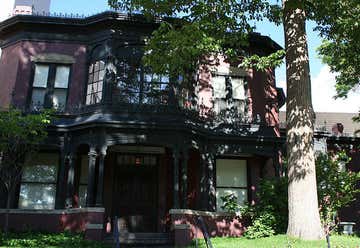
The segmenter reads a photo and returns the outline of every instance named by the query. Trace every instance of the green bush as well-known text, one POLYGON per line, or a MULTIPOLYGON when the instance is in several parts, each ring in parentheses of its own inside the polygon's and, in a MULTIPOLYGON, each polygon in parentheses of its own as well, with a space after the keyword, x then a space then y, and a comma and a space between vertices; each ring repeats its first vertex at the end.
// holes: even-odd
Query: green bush
POLYGON ((271 179, 265 179, 261 180, 257 194, 259 201, 256 205, 248 207, 242 214, 250 217, 252 224, 248 228, 244 234, 244 236, 251 239, 271 236, 275 234, 283 233, 286 231, 288 210, 287 205, 287 178, 273 178, 271 179))
POLYGON ((6 235, 0 233, 0 246, 11 247, 24 247, 28 248, 51 247, 78 248, 83 248, 87 247, 92 248, 105 248, 106 246, 99 242, 90 241, 84 240, 82 234, 72 234, 65 232, 66 233, 52 234, 41 233, 29 232, 24 233, 9 233, 5 236, 6 235))
POLYGON ((357 173, 346 170, 346 166, 350 161, 350 159, 344 151, 337 152, 339 153, 329 155, 321 153, 317 155, 316 164, 317 183, 320 214, 323 223, 330 229, 334 228, 336 225, 337 212, 343 207, 347 206, 356 198, 356 194, 360 192, 360 191, 357 187, 357 183, 360 179, 360 172, 357 173))

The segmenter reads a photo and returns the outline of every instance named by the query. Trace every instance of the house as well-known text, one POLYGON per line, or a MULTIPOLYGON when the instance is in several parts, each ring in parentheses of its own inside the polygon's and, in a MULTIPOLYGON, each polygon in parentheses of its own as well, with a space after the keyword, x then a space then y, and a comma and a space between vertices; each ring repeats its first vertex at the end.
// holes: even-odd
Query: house
MULTIPOLYGON (((237 194, 240 204, 256 201, 255 193, 260 178, 278 173, 279 155, 282 143, 279 130, 278 110, 284 103, 284 95, 281 89, 276 87, 274 72, 271 68, 264 72, 250 70, 246 71, 230 64, 221 58, 219 65, 199 68, 197 75, 197 83, 192 89, 186 88, 180 79, 171 79, 166 75, 156 75, 140 63, 143 52, 144 40, 158 25, 158 21, 150 22, 140 16, 133 16, 112 12, 106 12, 86 18, 37 16, 15 16, 0 23, 0 46, 3 50, 0 62, 0 107, 16 106, 26 112, 35 112, 47 107, 57 110, 57 119, 49 129, 49 137, 37 155, 27 159, 28 163, 24 170, 10 213, 10 228, 17 230, 29 228, 56 232, 64 230, 85 231, 87 238, 101 239, 106 230, 107 223, 113 223, 116 216, 122 224, 121 229, 131 233, 166 233, 175 232, 175 241, 179 243, 181 238, 201 235, 195 222, 195 216, 203 216, 212 236, 241 235, 244 225, 233 216, 221 212, 221 196, 230 192, 237 194)), ((265 55, 282 48, 268 37, 255 33, 250 36, 250 46, 245 48, 247 53, 265 55)), ((0 225, 2 225, 5 211, 0 209, 0 225)))

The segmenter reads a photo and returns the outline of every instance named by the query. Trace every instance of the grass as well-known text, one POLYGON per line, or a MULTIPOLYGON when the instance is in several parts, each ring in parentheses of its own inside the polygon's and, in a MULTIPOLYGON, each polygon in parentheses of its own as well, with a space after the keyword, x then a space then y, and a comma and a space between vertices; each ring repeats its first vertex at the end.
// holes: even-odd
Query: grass
POLYGON ((4 234, 0 233, 0 248, 7 247, 15 247, 19 248, 23 247, 30 248, 44 248, 42 247, 51 248, 111 248, 106 245, 99 242, 90 241, 84 240, 82 234, 74 234, 66 233, 52 234, 38 233, 28 232, 26 233, 9 233, 5 238, 4 234))
MULTIPOLYGON (((249 248, 326 248, 327 246, 326 240, 314 241, 304 241, 294 238, 290 238, 285 235, 278 235, 270 237, 255 239, 252 240, 244 238, 212 238, 211 241, 214 248, 240 248, 244 247, 249 248)), ((331 248, 360 248, 360 238, 353 236, 336 235, 330 237, 331 248)), ((204 240, 199 240, 199 247, 204 248, 206 247, 204 240)), ((194 244, 188 248, 195 247, 195 241, 194 244)))

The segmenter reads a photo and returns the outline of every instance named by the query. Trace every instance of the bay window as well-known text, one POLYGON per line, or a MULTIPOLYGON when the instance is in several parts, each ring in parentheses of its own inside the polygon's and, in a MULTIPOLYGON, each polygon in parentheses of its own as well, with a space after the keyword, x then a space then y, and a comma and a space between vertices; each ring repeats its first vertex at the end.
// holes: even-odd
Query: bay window
POLYGON ((86 105, 96 104, 101 102, 103 94, 103 82, 105 74, 105 62, 100 60, 90 64, 89 69, 88 80, 86 98, 86 105))

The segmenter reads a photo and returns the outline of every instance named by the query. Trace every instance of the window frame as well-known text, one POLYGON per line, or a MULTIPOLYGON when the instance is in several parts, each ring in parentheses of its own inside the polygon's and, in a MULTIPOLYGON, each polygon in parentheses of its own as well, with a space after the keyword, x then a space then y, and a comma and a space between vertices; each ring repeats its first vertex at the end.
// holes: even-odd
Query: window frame
MULTIPOLYGON (((85 106, 91 106, 96 105, 102 103, 105 96, 105 82, 106 72, 106 68, 107 60, 106 62, 105 58, 99 58, 97 59, 92 60, 88 63, 87 70, 87 74, 84 92, 84 99, 83 101, 85 106), (91 103, 91 100, 89 104, 87 103, 88 91, 89 82, 90 78, 90 74, 91 74, 93 78, 95 74, 95 66, 97 62, 101 63, 102 61, 104 64, 104 73, 102 81, 101 81, 99 80, 95 83, 98 84, 101 82, 102 82, 101 97, 100 101, 99 102, 91 103), (92 69, 90 73, 90 68, 92 65, 92 69)), ((99 70, 96 72, 100 73, 101 70, 99 66, 99 70)), ((95 94, 99 93, 100 91, 97 90, 95 94)), ((95 84, 93 80, 92 80, 91 84, 95 84)), ((88 95, 91 96, 91 94, 88 95)))
POLYGON ((65 103, 63 108, 57 108, 56 111, 65 111, 68 105, 69 91, 71 86, 72 70, 72 64, 66 63, 48 62, 44 62, 38 61, 40 62, 32 62, 32 69, 30 86, 28 90, 28 97, 26 101, 26 105, 29 111, 36 111, 36 109, 32 103, 34 89, 45 89, 44 102, 42 108, 44 109, 51 108, 55 109, 53 103, 53 99, 54 93, 56 89, 61 89, 66 92, 65 103), (45 88, 34 86, 36 69, 36 65, 43 65, 48 66, 48 74, 45 88), (57 68, 61 66, 69 67, 69 73, 68 77, 67 88, 55 88, 55 84, 57 68))
MULTIPOLYGON (((217 195, 217 189, 242 189, 246 190, 247 202, 249 203, 253 201, 253 197, 251 191, 251 184, 252 186, 251 175, 252 172, 251 167, 249 161, 249 157, 239 156, 217 156, 219 157, 215 157, 215 167, 214 169, 215 173, 214 177, 215 195, 217 195), (232 187, 218 186, 217 180, 218 160, 234 160, 245 161, 246 165, 246 178, 247 182, 246 183, 246 187, 232 187)), ((224 210, 220 210, 221 206, 217 206, 217 197, 215 197, 215 207, 216 211, 222 211, 224 210)))
MULTIPOLYGON (((20 180, 18 191, 17 204, 17 208, 22 209, 39 209, 37 208, 24 208, 20 206, 21 198, 20 199, 21 189, 22 185, 31 185, 46 186, 50 185, 54 187, 53 197, 54 201, 54 205, 50 208, 40 208, 43 209, 48 210, 52 210, 56 208, 56 204, 58 191, 58 186, 60 171, 60 165, 61 167, 60 160, 60 154, 56 151, 52 151, 48 150, 50 151, 42 151, 38 152, 35 156, 48 155, 57 156, 55 167, 56 167, 56 175, 54 175, 54 181, 36 181, 24 180, 23 178, 24 168, 31 166, 44 166, 39 164, 35 164, 36 160, 36 158, 34 161, 30 161, 29 165, 24 165, 24 166, 20 180)), ((50 165, 45 165, 48 166, 50 165)))
MULTIPOLYGON (((212 98, 213 106, 213 110, 218 114, 222 112, 220 111, 225 111, 230 107, 229 105, 229 101, 233 101, 233 107, 238 106, 234 103, 244 102, 244 111, 241 113, 246 116, 247 112, 247 108, 248 98, 247 94, 248 89, 247 84, 247 77, 243 75, 240 75, 232 73, 222 73, 213 72, 211 75, 212 98), (233 86, 232 81, 233 77, 235 79, 242 79, 243 81, 244 99, 242 100, 233 98, 233 86), (213 78, 215 78, 216 77, 223 77, 225 85, 224 86, 225 92, 222 94, 226 96, 224 97, 215 97, 215 92, 213 84, 213 78), (222 103, 225 107, 223 108, 216 106, 216 102, 218 104, 222 103), (231 89, 231 93, 228 92, 227 89, 231 89)), ((240 114, 239 110, 238 113, 240 114)))

